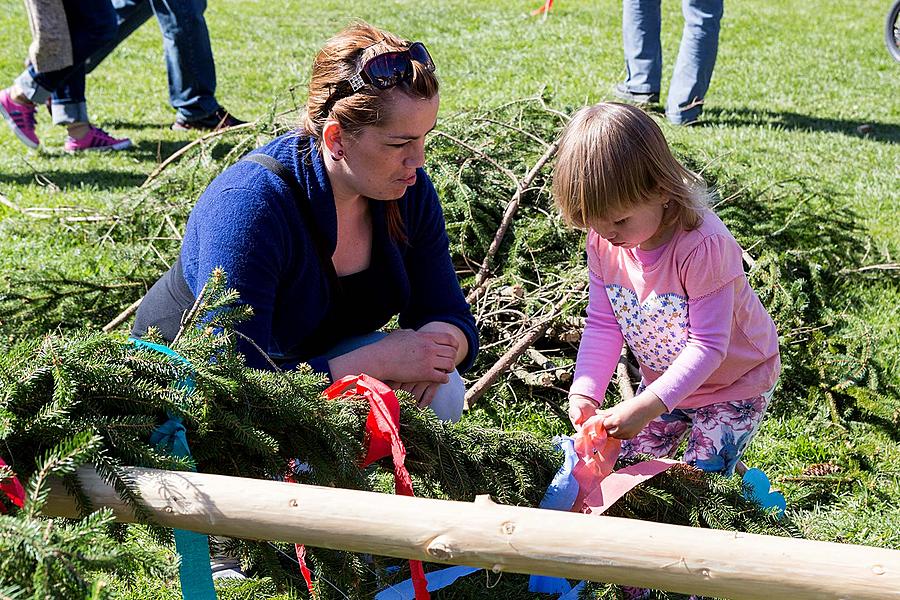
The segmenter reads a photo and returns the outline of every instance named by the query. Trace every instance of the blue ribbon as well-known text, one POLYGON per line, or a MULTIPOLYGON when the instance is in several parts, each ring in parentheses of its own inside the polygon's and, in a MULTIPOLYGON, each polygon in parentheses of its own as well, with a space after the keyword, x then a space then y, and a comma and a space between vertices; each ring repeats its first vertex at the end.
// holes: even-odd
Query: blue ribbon
MULTIPOLYGON (((460 578, 480 570, 480 568, 469 567, 465 566, 453 566, 451 567, 426 573, 427 587, 429 592, 435 591, 441 589, 450 585, 460 578)), ((393 585, 381 591, 375 596, 375 600, 415 600, 415 593, 412 579, 408 579, 395 585, 393 585)))
POLYGON ((571 510, 579 491, 579 485, 573 474, 574 469, 578 461, 578 456, 575 450, 573 437, 565 436, 558 436, 552 439, 557 448, 564 452, 564 462, 549 485, 539 506, 540 508, 566 511, 571 510))
MULTIPOLYGON (((564 452, 565 456, 564 462, 550 484, 540 504, 540 508, 558 510, 571 510, 579 491, 579 486, 573 474, 578 458, 572 437, 558 435, 553 441, 558 448, 564 452)), ((586 582, 581 582, 573 588, 566 579, 546 576, 532 575, 529 580, 529 591, 534 592, 560 595, 558 600, 575 600, 586 582)), ((438 590, 450 585, 460 578, 480 570, 476 568, 463 566, 455 566, 440 570, 426 573, 428 591, 438 590)), ((412 580, 408 579, 381 591, 375 596, 375 600, 414 600, 415 596, 412 580)))
MULTIPOLYGON (((181 557, 179 574, 183 600, 217 600, 212 577, 208 536, 186 530, 174 529, 176 550, 181 557)), ((151 434, 149 442, 158 448, 167 450, 171 455, 178 457, 191 457, 186 435, 186 429, 178 416, 169 413, 169 419, 151 434)), ((136 347, 148 349, 162 353, 175 362, 190 367, 190 362, 167 346, 156 344, 133 338, 128 338, 136 347)), ((196 388, 192 377, 188 376, 176 383, 178 387, 190 393, 196 388)))
POLYGON ((565 594, 560 596, 557 600, 578 600, 580 593, 585 586, 587 582, 583 581, 571 588, 569 592, 565 594))
MULTIPOLYGON (((572 508, 579 491, 579 484, 572 473, 579 459, 575 451, 573 438, 566 436, 556 436, 553 441, 557 448, 564 452, 565 457, 562 465, 549 485, 539 507, 545 509, 568 511, 572 508)), ((566 579, 539 575, 530 575, 528 591, 537 593, 556 594, 563 594, 562 598, 569 598, 573 588, 566 579)), ((578 598, 576 592, 573 598, 578 598)))

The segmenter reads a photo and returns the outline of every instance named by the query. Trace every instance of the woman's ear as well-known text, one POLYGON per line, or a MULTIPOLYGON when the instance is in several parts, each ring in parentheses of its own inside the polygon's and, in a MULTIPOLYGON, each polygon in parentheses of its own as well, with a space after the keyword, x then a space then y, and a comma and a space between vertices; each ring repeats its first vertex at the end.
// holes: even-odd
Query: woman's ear
POLYGON ((336 120, 328 119, 323 127, 322 138, 325 147, 330 154, 333 160, 341 160, 344 155, 344 150, 342 134, 343 134, 340 124, 336 120))

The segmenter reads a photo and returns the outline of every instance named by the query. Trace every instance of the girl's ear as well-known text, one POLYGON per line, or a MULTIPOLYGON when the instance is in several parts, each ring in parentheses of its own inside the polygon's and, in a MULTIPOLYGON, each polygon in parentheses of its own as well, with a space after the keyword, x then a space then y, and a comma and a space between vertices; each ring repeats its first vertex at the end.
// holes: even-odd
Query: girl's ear
POLYGON ((344 150, 341 125, 335 120, 331 119, 326 121, 323 127, 322 139, 325 147, 334 158, 338 159, 344 155, 344 150))
POLYGON ((668 205, 671 199, 670 195, 658 186, 657 186, 652 193, 653 202, 662 205, 668 205))

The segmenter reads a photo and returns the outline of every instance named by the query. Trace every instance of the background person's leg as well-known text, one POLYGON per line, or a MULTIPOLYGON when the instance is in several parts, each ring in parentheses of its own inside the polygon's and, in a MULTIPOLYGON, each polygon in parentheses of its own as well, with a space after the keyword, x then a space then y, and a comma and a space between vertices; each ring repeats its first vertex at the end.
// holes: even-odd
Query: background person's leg
POLYGON ((116 34, 111 40, 92 53, 85 61, 85 68, 87 73, 91 72, 120 44, 148 20, 154 14, 148 0, 111 0, 117 17, 118 27, 116 34))
POLYGON ((662 61, 662 50, 660 40, 661 18, 660 0, 623 0, 623 19, 622 23, 623 45, 626 68, 626 80, 616 89, 635 94, 648 95, 648 101, 657 101, 661 83, 662 61), (656 100, 649 98, 649 95, 656 95, 656 100))
POLYGON ((206 0, 151 0, 150 3, 159 23, 163 38, 163 44, 168 74, 170 104, 178 111, 178 121, 187 122, 203 119, 219 111, 221 107, 215 98, 216 82, 215 66, 207 26, 203 14, 206 8, 206 0))
POLYGON ((68 75, 62 78, 53 90, 51 110, 54 124, 67 125, 78 123, 86 125, 89 121, 86 104, 86 72, 83 63, 88 56, 114 38, 117 30, 117 19, 110 0, 63 0, 69 27, 74 63, 68 75))
POLYGON ((72 66, 52 72, 39 72, 31 65, 15 80, 16 87, 34 104, 43 104, 52 94, 58 97, 71 107, 60 111, 61 123, 68 123, 77 120, 86 121, 85 90, 85 72, 83 64, 87 56, 116 36, 116 17, 109 0, 64 0, 63 3, 70 32, 74 62, 72 66))
POLYGON ((666 116, 673 124, 688 124, 697 120, 702 111, 702 104, 709 87, 717 55, 720 24, 723 13, 723 0, 683 0, 683 11, 685 22, 680 47, 668 93, 666 104, 666 116))

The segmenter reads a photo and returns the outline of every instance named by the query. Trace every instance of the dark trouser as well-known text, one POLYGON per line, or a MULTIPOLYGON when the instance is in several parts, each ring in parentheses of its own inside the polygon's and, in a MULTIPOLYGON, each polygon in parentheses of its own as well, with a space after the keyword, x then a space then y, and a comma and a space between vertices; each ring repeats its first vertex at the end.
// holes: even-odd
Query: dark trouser
POLYGON ((88 122, 85 95, 86 86, 84 61, 94 52, 114 38, 117 30, 116 15, 110 0, 63 0, 73 50, 73 65, 56 71, 38 72, 31 64, 16 80, 17 85, 34 104, 42 104, 52 96, 54 123, 88 122))
POLYGON ((191 121, 206 117, 221 108, 215 98, 216 74, 209 34, 203 14, 206 8, 206 0, 113 0, 113 5, 118 16, 119 29, 116 36, 86 59, 85 67, 89 73, 111 52, 122 42, 155 14, 163 37, 163 45, 167 69, 170 104, 177 110, 180 120, 191 121))
POLYGON ((135 321, 131 331, 133 337, 142 338, 150 326, 157 328, 165 340, 170 343, 174 340, 181 326, 182 319, 192 307, 196 298, 184 279, 180 256, 169 271, 160 278, 149 290, 142 301, 137 311, 135 321))

